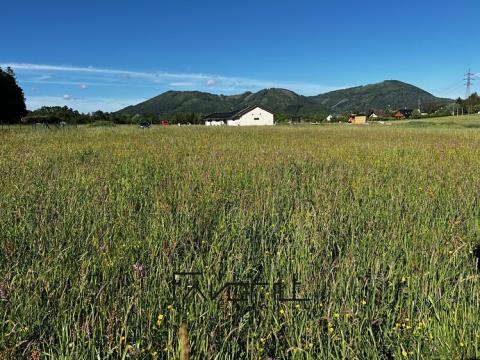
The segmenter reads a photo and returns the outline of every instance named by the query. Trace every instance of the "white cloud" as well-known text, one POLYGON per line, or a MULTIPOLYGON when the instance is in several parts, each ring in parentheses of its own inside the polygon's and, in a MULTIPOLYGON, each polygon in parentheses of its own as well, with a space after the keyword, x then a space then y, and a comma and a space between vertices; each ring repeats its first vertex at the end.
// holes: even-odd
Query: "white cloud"
POLYGON ((61 72, 82 73, 111 74, 124 79, 133 78, 142 78, 154 80, 161 78, 186 78, 205 79, 209 77, 208 75, 196 74, 171 73, 165 72, 144 72, 125 70, 119 70, 103 68, 98 68, 91 66, 86 67, 66 66, 49 65, 43 64, 19 63, 5 63, 0 65, 0 67, 10 67, 16 71, 20 70, 29 71, 61 72))
POLYGON ((0 65, 2 67, 10 66, 15 71, 24 75, 41 72, 44 76, 61 75, 62 79, 58 80, 31 78, 22 81, 27 82, 34 82, 64 84, 70 83, 79 85, 87 83, 85 77, 94 75, 99 85, 108 86, 146 86, 156 84, 166 86, 179 86, 190 87, 196 90, 204 90, 208 89, 220 92, 241 92, 249 90, 256 91, 265 88, 286 88, 305 95, 314 95, 341 87, 328 87, 320 84, 271 81, 238 77, 230 77, 211 74, 193 73, 177 73, 160 71, 154 72, 148 72, 102 68, 90 66, 86 67, 23 63, 5 63, 0 65))
POLYGON ((80 87, 80 89, 86 89, 89 87, 85 84, 81 84, 80 87))
POLYGON ((52 78, 50 77, 52 76, 45 75, 41 75, 33 79, 36 81, 40 81, 38 82, 44 81, 52 78))
POLYGON ((173 82, 169 83, 170 86, 179 87, 192 86, 196 85, 192 82, 173 82))
POLYGON ((68 100, 72 99, 70 98, 72 97, 68 94, 64 94, 63 97, 63 99, 68 100))

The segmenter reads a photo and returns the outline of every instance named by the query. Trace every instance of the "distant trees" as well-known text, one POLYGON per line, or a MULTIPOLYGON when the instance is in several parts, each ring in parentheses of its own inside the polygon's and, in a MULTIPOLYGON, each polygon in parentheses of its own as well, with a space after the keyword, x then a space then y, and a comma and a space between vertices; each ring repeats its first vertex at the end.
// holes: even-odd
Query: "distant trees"
POLYGON ((480 96, 475 92, 471 94, 469 98, 465 99, 461 99, 460 97, 456 99, 456 103, 459 107, 464 109, 465 113, 472 113, 480 111, 480 96))
POLYGON ((424 105, 422 110, 429 114, 432 114, 442 109, 444 106, 441 104, 433 102, 431 102, 424 105))
POLYGON ((202 124, 204 123, 203 119, 204 115, 200 113, 190 112, 178 112, 173 116, 172 123, 179 124, 187 124, 185 123, 194 124, 202 124))
POLYGON ((325 121, 328 114, 323 113, 303 114, 299 115, 295 115, 283 113, 275 113, 275 122, 279 124, 284 123, 305 123, 316 122, 314 123, 325 121))
POLYGON ((13 71, 9 66, 6 70, 0 69, 0 121, 7 123, 15 123, 19 122, 21 118, 27 114, 23 90, 18 85, 13 71))
POLYGON ((33 111, 28 114, 23 120, 24 123, 40 123, 53 124, 63 122, 61 121, 71 124, 79 124, 88 122, 88 115, 81 114, 81 113, 66 106, 61 107, 59 106, 53 106, 51 107, 45 106, 41 108, 33 111))
POLYGON ((96 122, 109 121, 109 114, 99 110, 94 112, 90 115, 90 117, 92 122, 96 122))
POLYGON ((114 123, 112 124, 138 124, 143 121, 147 121, 151 123, 159 123, 159 116, 150 114, 148 115, 131 115, 119 113, 111 113, 100 111, 96 111, 90 114, 84 114, 65 106, 45 106, 41 108, 30 112, 27 116, 23 118, 23 123, 32 124, 36 123, 53 124, 58 124, 61 122, 65 122, 69 124, 114 123))
POLYGON ((414 119, 419 119, 421 118, 421 114, 420 110, 417 109, 413 111, 411 115, 411 118, 414 119))

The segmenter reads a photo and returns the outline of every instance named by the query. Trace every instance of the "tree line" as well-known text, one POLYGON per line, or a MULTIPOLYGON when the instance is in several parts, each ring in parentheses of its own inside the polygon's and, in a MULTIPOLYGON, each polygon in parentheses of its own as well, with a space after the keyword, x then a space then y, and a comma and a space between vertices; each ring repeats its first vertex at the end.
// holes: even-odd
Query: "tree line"
POLYGON ((479 113, 480 111, 480 97, 475 91, 474 93, 470 95, 467 99, 461 99, 460 97, 456 99, 455 103, 457 106, 455 111, 457 111, 461 109, 460 111, 464 111, 464 113, 479 113))
MULTIPOLYGON (((167 121, 171 124, 204 124, 204 119, 207 114, 196 112, 175 112, 160 114, 133 114, 97 111, 92 113, 84 114, 65 106, 45 106, 33 111, 27 111, 25 104, 25 99, 23 91, 17 83, 15 75, 11 68, 4 69, 0 68, 0 119, 1 123, 46 124, 58 124, 62 123, 71 124, 138 124, 143 123, 158 124, 167 121)), ((431 116, 440 116, 451 115, 454 110, 460 108, 467 113, 480 112, 480 96, 474 92, 470 97, 464 100, 459 98, 452 104, 445 106, 437 104, 426 104, 423 110, 431 116)), ((321 122, 325 120, 328 114, 310 114, 296 115, 277 113, 275 117, 277 123, 321 122)), ((348 121, 348 114, 334 114, 333 121, 348 121)), ((412 118, 425 117, 417 110, 412 113, 412 118)), ((393 117, 393 112, 384 111, 388 116, 393 117)), ((373 110, 366 113, 371 114, 373 110)))

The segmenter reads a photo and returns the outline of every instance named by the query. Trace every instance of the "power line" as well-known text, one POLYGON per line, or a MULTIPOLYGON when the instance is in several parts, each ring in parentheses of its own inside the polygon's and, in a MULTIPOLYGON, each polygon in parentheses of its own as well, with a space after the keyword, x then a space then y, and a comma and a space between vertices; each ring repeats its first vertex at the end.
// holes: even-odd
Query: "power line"
POLYGON ((476 75, 472 73, 470 67, 464 79, 466 81, 465 86, 466 84, 466 92, 465 99, 467 99, 470 97, 471 93, 471 87, 474 79, 472 78, 476 75))

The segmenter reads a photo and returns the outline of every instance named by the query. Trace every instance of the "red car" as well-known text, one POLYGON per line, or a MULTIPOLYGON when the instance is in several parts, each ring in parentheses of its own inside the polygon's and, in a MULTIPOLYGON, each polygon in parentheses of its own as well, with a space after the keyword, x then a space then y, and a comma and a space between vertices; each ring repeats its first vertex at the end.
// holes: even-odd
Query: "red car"
POLYGON ((168 126, 170 125, 168 120, 161 120, 160 123, 161 126, 168 126))

